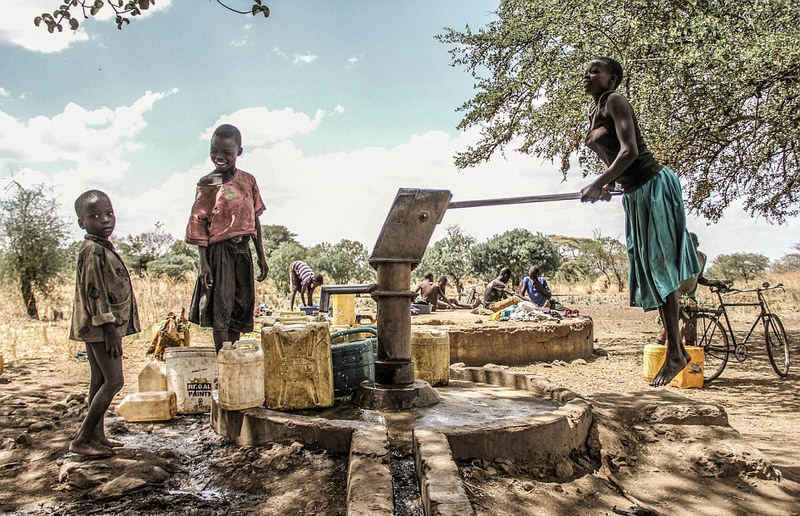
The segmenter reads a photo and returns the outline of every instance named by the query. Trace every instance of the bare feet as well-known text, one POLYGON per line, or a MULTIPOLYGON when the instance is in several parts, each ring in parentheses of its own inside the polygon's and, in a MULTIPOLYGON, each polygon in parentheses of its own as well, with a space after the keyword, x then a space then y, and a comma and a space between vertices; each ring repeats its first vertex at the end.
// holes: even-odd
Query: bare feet
POLYGON ((666 385, 681 372, 688 363, 686 358, 682 353, 677 357, 672 357, 668 355, 663 365, 650 384, 650 386, 657 387, 666 385))
POLYGON ((94 458, 109 457, 115 453, 109 448, 93 441, 91 441, 84 443, 78 443, 74 440, 69 447, 69 451, 78 454, 94 458))
POLYGON ((105 437, 97 438, 96 437, 95 441, 100 444, 108 448, 120 448, 126 446, 123 442, 105 437))

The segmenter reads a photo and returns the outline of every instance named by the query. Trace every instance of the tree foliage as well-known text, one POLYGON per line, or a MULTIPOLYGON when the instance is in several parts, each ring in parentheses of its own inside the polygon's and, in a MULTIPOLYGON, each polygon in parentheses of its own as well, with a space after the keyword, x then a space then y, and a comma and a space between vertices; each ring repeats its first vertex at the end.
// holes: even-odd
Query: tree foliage
MULTIPOLYGON (((42 26, 52 33, 56 31, 63 32, 65 22, 71 30, 76 30, 80 27, 79 15, 86 19, 96 16, 107 4, 114 12, 114 19, 118 29, 130 23, 130 17, 140 16, 144 11, 155 5, 155 0, 62 0, 63 2, 53 13, 45 12, 35 18, 34 23, 37 27, 42 26)), ((269 7, 262 5, 262 0, 252 0, 252 5, 249 10, 243 11, 232 8, 220 0, 215 1, 229 11, 239 14, 249 14, 253 16, 261 14, 266 18, 270 13, 269 7)))
POLYGON ((165 254, 174 243, 174 238, 163 230, 163 223, 157 221, 152 229, 133 236, 129 235, 122 238, 117 242, 117 246, 121 255, 129 269, 135 274, 139 275, 148 270, 148 266, 150 262, 157 259, 165 254))
POLYGON ((38 310, 36 300, 36 293, 46 296, 51 293, 58 282, 59 276, 67 262, 67 251, 61 246, 68 234, 67 223, 58 217, 59 203, 51 195, 51 191, 40 184, 26 188, 13 181, 9 187, 14 191, 0 201, 0 248, 2 252, 0 263, 0 270, 4 279, 17 282, 29 317, 38 319, 38 310))
POLYGON ((307 262, 315 271, 327 276, 326 281, 336 284, 363 283, 373 281, 375 277, 375 272, 369 264, 369 255, 366 247, 359 242, 343 239, 338 244, 321 243, 309 249, 307 262))
POLYGON ((452 281, 457 292, 461 292, 463 280, 473 272, 470 261, 470 251, 476 242, 475 238, 464 233, 460 226, 452 224, 447 227, 447 236, 439 240, 427 249, 420 263, 415 270, 415 276, 420 278, 424 273, 429 271, 433 273, 436 280, 441 275, 447 275, 452 281))
POLYGON ((717 256, 713 261, 709 273, 710 277, 729 279, 741 279, 746 281, 750 279, 755 275, 763 273, 769 266, 770 261, 768 257, 759 253, 735 253, 731 254, 722 254, 717 256))
POLYGON ((262 239, 262 243, 266 256, 269 256, 273 251, 279 247, 281 243, 288 242, 299 244, 296 239, 298 235, 290 231, 286 226, 280 225, 261 225, 262 239))
POLYGON ((540 233, 534 234, 525 229, 517 228, 492 237, 485 242, 473 246, 470 256, 470 260, 473 271, 479 276, 488 279, 492 279, 496 277, 502 267, 506 266, 510 268, 516 284, 525 276, 532 265, 539 265, 541 272, 545 275, 550 275, 557 271, 561 262, 556 246, 545 236, 540 233))
POLYGON ((628 258, 626 245, 614 238, 602 236, 600 230, 594 230, 594 239, 589 239, 580 246, 581 258, 583 263, 605 277, 606 287, 615 283, 620 291, 624 289, 627 283, 628 258))
POLYGON ((549 159, 560 159, 564 175, 574 152, 585 171, 602 171, 601 163, 583 145, 587 124, 585 112, 589 99, 585 98, 580 84, 585 66, 594 56, 607 55, 621 61, 626 75, 619 90, 630 99, 651 150, 659 160, 673 168, 684 180, 688 207, 716 221, 733 200, 743 198, 745 209, 775 222, 798 213, 800 206, 800 48, 800 2, 796 0, 736 0, 699 2, 692 0, 653 2, 649 0, 501 0, 496 19, 477 31, 447 29, 438 39, 455 47, 451 51, 454 66, 463 67, 475 77, 477 93, 460 108, 465 114, 458 128, 481 127, 480 141, 455 157, 458 167, 475 166, 517 141, 522 152, 549 159))
POLYGON ((167 252, 147 263, 147 271, 152 275, 159 277, 166 277, 175 280, 186 279, 189 273, 196 272, 199 266, 199 257, 197 247, 189 244, 182 240, 176 240, 171 246, 167 252))

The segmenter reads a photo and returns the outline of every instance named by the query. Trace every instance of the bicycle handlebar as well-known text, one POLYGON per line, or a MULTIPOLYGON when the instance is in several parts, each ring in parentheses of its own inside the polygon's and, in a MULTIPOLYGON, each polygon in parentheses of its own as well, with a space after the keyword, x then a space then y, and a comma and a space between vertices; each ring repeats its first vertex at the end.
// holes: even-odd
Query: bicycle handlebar
POLYGON ((709 287, 712 292, 727 293, 736 294, 740 293, 755 292, 759 292, 780 289, 785 292, 785 290, 782 283, 772 286, 765 282, 762 286, 752 289, 734 289, 725 287, 713 286, 709 287))

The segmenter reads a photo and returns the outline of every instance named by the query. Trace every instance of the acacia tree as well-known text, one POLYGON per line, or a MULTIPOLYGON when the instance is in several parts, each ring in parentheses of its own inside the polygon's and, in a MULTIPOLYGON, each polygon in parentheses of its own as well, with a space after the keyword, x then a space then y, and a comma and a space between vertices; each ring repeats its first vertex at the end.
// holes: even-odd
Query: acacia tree
POLYGON ((800 202, 800 3, 796 0, 737 0, 698 2, 687 0, 656 2, 644 0, 502 0, 496 12, 499 19, 476 31, 447 29, 438 39, 455 47, 450 51, 454 66, 463 67, 475 77, 477 93, 460 108, 465 114, 458 128, 481 127, 480 141, 455 157, 460 168, 478 165, 509 145, 519 143, 519 151, 548 159, 560 159, 565 176, 574 152, 585 172, 602 170, 600 162, 582 145, 587 127, 586 108, 589 102, 582 92, 581 77, 590 58, 605 54, 620 61, 626 73, 620 91, 628 97, 638 115, 641 128, 656 157, 683 177, 688 207, 715 221, 732 201, 741 197, 748 212, 779 222, 799 212, 800 202))
POLYGON ((59 275, 67 261, 67 254, 62 245, 68 235, 67 224, 58 216, 59 204, 51 195, 51 191, 41 184, 26 188, 13 181, 9 186, 15 190, 8 196, 0 200, 0 245, 2 249, 2 258, 0 268, 3 278, 17 282, 19 286, 28 317, 39 319, 36 297, 37 293, 47 296, 57 284, 59 275))
POLYGON ((746 281, 750 279, 754 276, 763 273, 769 267, 770 261, 768 257, 759 253, 733 253, 719 255, 713 260, 712 265, 709 271, 709 275, 713 277, 724 278, 733 278, 742 279, 746 281))
POLYGON ((594 230, 594 238, 584 241, 580 248, 582 261, 590 266, 605 277, 606 286, 616 282, 619 291, 624 290, 627 280, 626 276, 628 263, 627 246, 617 239, 603 236, 599 230, 594 230))
MULTIPOLYGON (((138 16, 155 4, 155 0, 109 0, 105 2, 101 0, 67 0, 51 13, 45 12, 35 18, 33 23, 37 26, 43 26, 51 33, 56 31, 62 32, 64 28, 64 23, 68 24, 70 29, 77 30, 81 24, 77 16, 81 16, 85 19, 94 16, 107 5, 114 11, 114 19, 118 29, 130 23, 130 17, 138 16)), ((250 14, 254 16, 261 14, 266 18, 270 13, 269 7, 262 5, 262 0, 253 0, 250 9, 245 11, 233 8, 220 0, 215 1, 229 11, 239 14, 250 14)))

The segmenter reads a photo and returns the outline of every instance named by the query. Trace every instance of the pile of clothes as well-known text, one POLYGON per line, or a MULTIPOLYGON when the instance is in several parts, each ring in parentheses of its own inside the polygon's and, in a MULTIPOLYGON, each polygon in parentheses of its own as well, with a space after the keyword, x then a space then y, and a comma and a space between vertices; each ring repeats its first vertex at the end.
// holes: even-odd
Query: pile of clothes
POLYGON ((492 314, 488 320, 519 322, 533 322, 552 321, 559 322, 564 318, 579 317, 578 310, 565 309, 563 313, 544 307, 539 307, 528 301, 523 301, 517 304, 509 306, 492 314))

